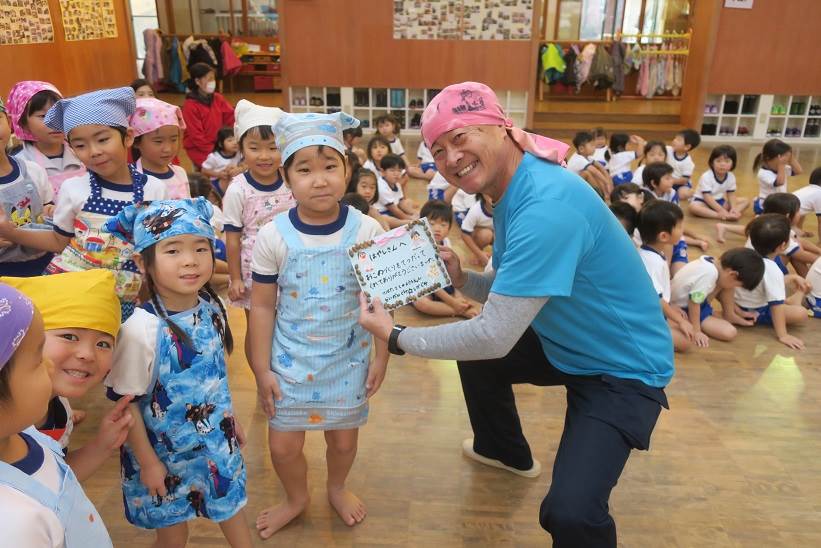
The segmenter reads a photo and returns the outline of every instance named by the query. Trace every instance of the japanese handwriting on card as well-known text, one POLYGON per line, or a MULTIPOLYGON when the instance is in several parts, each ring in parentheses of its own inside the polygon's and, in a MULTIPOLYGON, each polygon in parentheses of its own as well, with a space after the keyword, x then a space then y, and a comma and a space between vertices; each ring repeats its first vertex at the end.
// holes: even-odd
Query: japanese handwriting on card
POLYGON ((431 232, 427 219, 414 221, 385 233, 372 240, 353 245, 348 251, 358 281, 369 302, 378 297, 386 309, 392 310, 411 303, 424 296, 451 285, 450 279, 431 232))

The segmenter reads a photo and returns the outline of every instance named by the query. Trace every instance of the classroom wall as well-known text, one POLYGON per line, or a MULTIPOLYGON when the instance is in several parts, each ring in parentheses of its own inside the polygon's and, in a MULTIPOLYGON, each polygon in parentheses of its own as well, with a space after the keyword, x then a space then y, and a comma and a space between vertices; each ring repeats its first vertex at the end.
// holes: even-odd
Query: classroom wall
POLYGON ((754 0, 753 10, 721 8, 714 56, 708 72, 708 89, 710 93, 798 94, 821 95, 821 63, 818 56, 821 51, 821 33, 818 26, 821 21, 821 0, 754 0))
POLYGON ((44 80, 53 83, 66 96, 101 88, 128 85, 136 76, 135 55, 131 33, 131 25, 126 6, 127 2, 114 1, 117 17, 118 37, 109 39, 66 42, 64 33, 59 0, 48 0, 54 31, 54 43, 0 46, 0 94, 5 99, 12 86, 20 80, 44 80))
POLYGON ((532 78, 531 41, 403 40, 393 40, 393 2, 385 0, 280 0, 277 7, 280 12, 283 74, 286 84, 316 86, 330 85, 349 86, 435 88, 467 80, 481 80, 496 89, 530 89, 532 78))

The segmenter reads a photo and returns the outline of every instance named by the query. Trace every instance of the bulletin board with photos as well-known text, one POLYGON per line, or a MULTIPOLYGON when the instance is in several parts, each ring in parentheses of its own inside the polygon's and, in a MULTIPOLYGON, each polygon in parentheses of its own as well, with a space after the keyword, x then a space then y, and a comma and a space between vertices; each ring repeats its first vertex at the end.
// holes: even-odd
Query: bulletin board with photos
POLYGON ((0 45, 17 45, 54 42, 54 33, 48 0, 1 0, 0 6, 0 45))
POLYGON ((394 39, 467 40, 529 40, 532 34, 533 0, 394 0, 394 39))
POLYGON ((118 34, 114 0, 60 0, 62 19, 66 41, 93 40, 107 38, 116 38, 118 34))

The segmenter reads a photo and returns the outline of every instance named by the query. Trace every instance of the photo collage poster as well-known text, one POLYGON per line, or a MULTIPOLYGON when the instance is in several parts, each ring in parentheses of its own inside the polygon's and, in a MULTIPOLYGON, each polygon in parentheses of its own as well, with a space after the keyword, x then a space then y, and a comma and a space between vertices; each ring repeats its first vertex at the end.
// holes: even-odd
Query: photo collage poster
POLYGON ((0 6, 0 45, 16 45, 33 44, 54 42, 54 33, 49 6, 47 0, 1 0, 0 6))
POLYGON ((118 35, 114 0, 60 0, 65 37, 67 41, 91 40, 109 38, 114 38, 118 35))
POLYGON ((530 40, 532 32, 533 0, 394 0, 394 39, 467 40, 530 40))

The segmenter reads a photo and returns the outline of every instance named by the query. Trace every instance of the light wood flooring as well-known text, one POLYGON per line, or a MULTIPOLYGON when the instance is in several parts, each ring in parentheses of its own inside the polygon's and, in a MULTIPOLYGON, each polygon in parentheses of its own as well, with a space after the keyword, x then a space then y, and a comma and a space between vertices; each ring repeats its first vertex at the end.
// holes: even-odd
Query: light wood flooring
MULTIPOLYGON (((733 343, 711 342, 711 347, 676 358, 677 372, 667 391, 672 409, 661 414, 649 452, 634 452, 611 499, 621 545, 628 547, 678 547, 727 546, 774 547, 821 546, 821 321, 816 320, 793 332, 807 343, 805 351, 793 351, 779 344, 769 328, 745 328, 733 343)), ((325 492, 324 442, 320 434, 309 435, 306 448, 313 499, 307 513, 261 546, 546 546, 550 538, 538 525, 538 506, 550 482, 550 472, 562 429, 565 406, 564 389, 518 386, 516 392, 525 432, 545 471, 539 479, 523 479, 467 461, 460 453, 462 439, 471 435, 454 362, 405 356, 392 358, 384 386, 371 402, 370 422, 361 432, 359 454, 348 484, 368 504, 368 518, 356 528, 347 528, 326 503, 325 492)), ((230 378, 236 412, 250 438, 244 453, 248 468, 248 522, 251 527, 258 511, 282 499, 283 493, 267 455, 266 420, 256 403, 255 383, 239 349, 230 358, 230 378)), ((108 527, 116 546, 139 548, 152 545, 153 534, 130 526, 123 517, 116 456, 84 485, 108 527)), ((77 428, 72 444, 79 446, 92 435, 94 425, 108 405, 100 389, 74 405, 90 411, 88 420, 77 428)), ((189 546, 225 546, 217 525, 200 519, 192 524, 189 546)), ((755 150, 741 146, 737 174, 742 195, 753 196, 758 188, 750 166, 755 150)), ((790 181, 791 190, 805 184, 811 168, 821 164, 819 147, 799 150, 805 174, 790 181)), ((243 313, 233 308, 230 321, 237 340, 242 340, 245 330, 243 313)), ((410 325, 434 323, 410 310, 401 310, 397 320, 410 325)), ((698 174, 704 170, 710 146, 704 146, 695 153, 698 174)), ((698 219, 691 224, 713 239, 712 223, 698 219)), ((411 193, 415 198, 424 196, 424 184, 415 182, 411 193)), ((717 256, 726 246, 715 246, 709 251, 717 256)), ((807 227, 818 234, 814 220, 807 227)))

